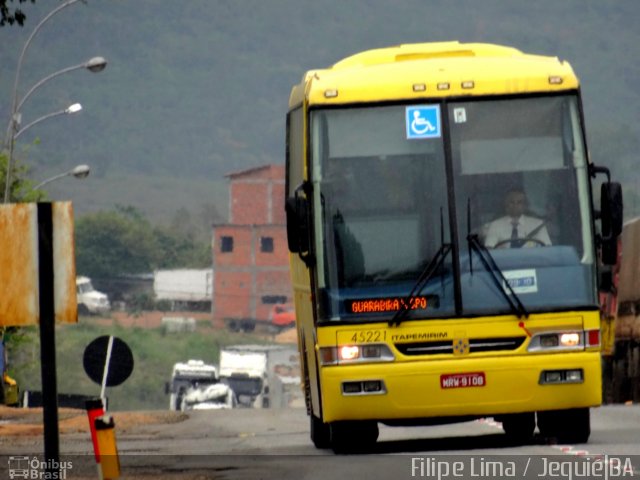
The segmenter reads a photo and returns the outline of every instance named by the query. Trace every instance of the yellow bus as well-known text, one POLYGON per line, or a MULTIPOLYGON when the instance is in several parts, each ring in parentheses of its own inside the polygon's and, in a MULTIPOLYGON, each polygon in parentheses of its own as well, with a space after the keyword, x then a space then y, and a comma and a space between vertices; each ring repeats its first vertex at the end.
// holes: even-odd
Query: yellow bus
POLYGON ((621 230, 622 200, 619 182, 611 182, 607 168, 594 166, 588 159, 578 79, 569 64, 554 57, 525 54, 514 48, 488 44, 445 42, 403 45, 366 51, 343 59, 329 68, 309 71, 291 91, 287 121, 287 161, 286 194, 287 228, 302 374, 312 442, 318 447, 342 451, 368 449, 378 440, 378 425, 433 425, 493 416, 514 441, 527 441, 536 431, 564 442, 586 442, 590 433, 589 408, 601 404, 600 325, 598 305, 599 259, 609 264, 615 261, 615 237, 621 230), (594 208, 591 183, 599 172, 607 175, 601 186, 601 204, 594 208))

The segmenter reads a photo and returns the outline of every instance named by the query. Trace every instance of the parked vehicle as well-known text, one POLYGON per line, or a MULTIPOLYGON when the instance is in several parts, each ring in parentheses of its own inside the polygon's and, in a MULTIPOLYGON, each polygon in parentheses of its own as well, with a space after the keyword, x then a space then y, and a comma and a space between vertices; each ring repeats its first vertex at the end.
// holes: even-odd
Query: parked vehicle
POLYGON ((603 371, 604 401, 619 403, 629 401, 640 402, 640 218, 636 218, 625 223, 621 234, 618 261, 611 271, 610 289, 601 293, 602 317, 603 371))
POLYGON ((278 333, 285 329, 295 326, 295 310, 292 304, 288 303, 280 303, 273 305, 268 315, 258 318, 225 318, 224 320, 226 327, 233 331, 241 331, 250 332, 257 329, 261 331, 271 333, 278 333))
POLYGON ((165 300, 171 302, 171 311, 209 311, 211 308, 212 297, 213 273, 212 269, 174 269, 172 270, 159 270, 154 272, 154 293, 157 300, 165 300))
POLYGON ((7 357, 6 346, 3 338, 0 335, 0 405, 17 406, 19 402, 19 388, 16 381, 7 374, 7 357))
POLYGON ((281 329, 285 329, 291 327, 295 325, 295 310, 292 304, 277 304, 273 306, 270 316, 271 325, 277 328, 281 329))
POLYGON ((97 291, 93 286, 90 278, 83 276, 78 276, 76 279, 78 311, 80 315, 101 314, 108 312, 111 306, 108 296, 104 293, 97 291))

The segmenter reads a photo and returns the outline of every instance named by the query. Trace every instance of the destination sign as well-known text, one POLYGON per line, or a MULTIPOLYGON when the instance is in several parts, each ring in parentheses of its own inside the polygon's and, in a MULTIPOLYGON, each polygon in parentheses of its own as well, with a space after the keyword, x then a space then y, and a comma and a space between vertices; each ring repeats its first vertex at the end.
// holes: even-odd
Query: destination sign
POLYGON ((401 310, 426 310, 428 305, 428 300, 426 296, 416 296, 411 298, 399 297, 394 297, 359 299, 352 299, 346 300, 346 308, 349 313, 374 313, 395 312, 401 310))

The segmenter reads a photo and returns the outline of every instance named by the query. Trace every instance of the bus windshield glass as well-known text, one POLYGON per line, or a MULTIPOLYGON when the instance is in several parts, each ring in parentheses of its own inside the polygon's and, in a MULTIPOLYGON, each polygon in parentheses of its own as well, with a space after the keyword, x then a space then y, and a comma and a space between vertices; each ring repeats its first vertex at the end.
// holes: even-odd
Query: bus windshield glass
POLYGON ((452 103, 448 105, 450 123, 453 181, 456 203, 463 313, 490 314, 510 311, 508 304, 479 260, 479 253, 470 248, 469 235, 474 235, 490 254, 507 282, 528 311, 557 310, 595 305, 594 252, 590 219, 587 165, 577 100, 574 95, 452 103))
POLYGON ((593 249, 589 216, 589 195, 584 146, 576 97, 570 95, 502 100, 477 99, 460 102, 320 109, 310 111, 311 180, 313 184, 314 245, 320 321, 391 321, 400 309, 403 320, 514 313, 497 280, 508 282, 528 312, 593 305, 593 249), (469 239, 474 238, 492 258, 499 272, 492 272, 482 264, 469 239), (575 279, 578 271, 583 283, 567 285, 561 279, 575 279), (508 212, 520 221, 515 231, 508 212))
MULTIPOLYGON (((356 318, 391 318, 401 306, 416 280, 445 243, 450 243, 444 153, 442 136, 435 136, 425 141, 408 141, 404 130, 406 109, 405 105, 316 111, 312 113, 312 135, 315 224, 317 256, 321 317, 328 320, 356 318)), ((450 254, 441 264, 411 306, 411 316, 428 317, 446 316, 454 314, 454 303, 451 260, 450 254)))

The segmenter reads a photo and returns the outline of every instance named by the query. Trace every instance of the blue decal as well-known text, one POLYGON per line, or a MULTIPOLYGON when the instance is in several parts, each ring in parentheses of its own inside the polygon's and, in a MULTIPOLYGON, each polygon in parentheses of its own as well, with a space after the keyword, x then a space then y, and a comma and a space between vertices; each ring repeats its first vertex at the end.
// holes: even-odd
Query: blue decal
POLYGON ((439 106, 434 105, 430 106, 411 106, 406 108, 406 125, 407 139, 437 138, 441 136, 440 119, 440 113, 439 106))

